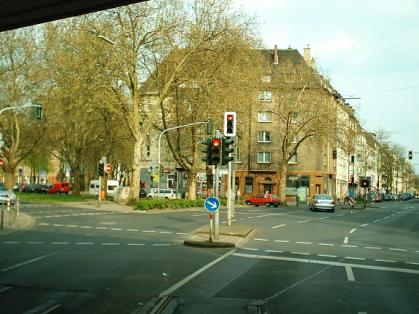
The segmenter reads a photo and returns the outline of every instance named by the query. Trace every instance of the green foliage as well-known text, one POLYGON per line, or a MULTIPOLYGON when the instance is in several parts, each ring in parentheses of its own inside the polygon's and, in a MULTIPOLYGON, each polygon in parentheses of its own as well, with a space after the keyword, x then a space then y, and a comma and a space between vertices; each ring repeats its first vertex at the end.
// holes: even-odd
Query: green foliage
POLYGON ((172 200, 164 199, 148 198, 140 199, 136 205, 135 204, 135 209, 141 210, 162 209, 173 209, 194 208, 204 208, 204 200, 190 200, 180 199, 172 200))
POLYGON ((16 195, 19 200, 25 202, 30 202, 34 203, 36 202, 40 203, 45 202, 77 202, 96 199, 94 198, 97 198, 91 195, 76 195, 54 194, 43 194, 33 193, 15 192, 16 195))

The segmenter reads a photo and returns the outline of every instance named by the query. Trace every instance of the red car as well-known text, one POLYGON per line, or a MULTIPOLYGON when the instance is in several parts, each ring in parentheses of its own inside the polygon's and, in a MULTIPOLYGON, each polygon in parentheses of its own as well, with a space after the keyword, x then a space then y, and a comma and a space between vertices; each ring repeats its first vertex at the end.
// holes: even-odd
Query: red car
POLYGON ((280 202, 278 196, 274 194, 259 194, 255 196, 250 198, 246 198, 245 203, 247 205, 255 205, 256 207, 260 205, 264 205, 268 207, 273 206, 278 207, 280 202))
POLYGON ((70 191, 70 184, 67 182, 56 182, 49 188, 48 193, 51 194, 62 194, 60 193, 68 194, 70 191))

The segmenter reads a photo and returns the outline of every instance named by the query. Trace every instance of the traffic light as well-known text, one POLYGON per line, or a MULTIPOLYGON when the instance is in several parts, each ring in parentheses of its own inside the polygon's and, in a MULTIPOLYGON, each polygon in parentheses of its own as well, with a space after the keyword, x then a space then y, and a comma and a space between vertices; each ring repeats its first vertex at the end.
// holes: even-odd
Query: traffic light
POLYGON ((234 160, 234 157, 230 156, 231 155, 229 154, 234 152, 234 148, 232 146, 234 143, 234 139, 230 137, 227 137, 222 139, 222 165, 226 165, 229 162, 234 160))
POLYGON ((205 162, 206 163, 208 163, 210 154, 211 140, 212 139, 208 138, 200 142, 205 146, 201 149, 201 151, 203 154, 201 158, 201 160, 205 162))
POLYGON ((37 120, 41 120, 42 118, 42 105, 38 104, 38 107, 35 108, 35 117, 37 120))
POLYGON ((224 115, 224 135, 230 137, 236 136, 236 112, 225 112, 224 115))
POLYGON ((221 159, 221 139, 215 138, 214 138, 210 140, 210 144, 208 161, 208 165, 217 165, 220 163, 221 159))
POLYGON ((410 151, 408 153, 408 159, 411 160, 413 159, 413 153, 414 152, 410 151))
POLYGON ((98 176, 102 176, 103 178, 104 174, 104 169, 105 163, 102 161, 100 161, 98 165, 98 176))

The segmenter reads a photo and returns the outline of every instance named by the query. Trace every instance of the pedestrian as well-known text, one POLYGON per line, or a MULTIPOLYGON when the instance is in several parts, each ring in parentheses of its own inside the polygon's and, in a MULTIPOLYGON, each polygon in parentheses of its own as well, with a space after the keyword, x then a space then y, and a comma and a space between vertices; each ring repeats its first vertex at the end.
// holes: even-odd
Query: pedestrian
POLYGON ((264 198, 268 198, 268 196, 269 192, 267 191, 265 191, 264 198))
POLYGON ((240 204, 241 202, 241 192, 239 188, 238 187, 236 194, 236 204, 240 204))

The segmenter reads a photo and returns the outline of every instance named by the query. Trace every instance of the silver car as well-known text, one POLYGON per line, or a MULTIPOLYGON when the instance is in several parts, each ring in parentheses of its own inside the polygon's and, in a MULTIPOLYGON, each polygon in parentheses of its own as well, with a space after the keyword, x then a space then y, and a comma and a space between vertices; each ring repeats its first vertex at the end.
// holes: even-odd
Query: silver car
POLYGON ((177 198, 176 194, 173 189, 161 189, 160 188, 159 193, 157 189, 155 189, 148 194, 147 197, 161 198, 168 199, 175 199, 177 198))
POLYGON ((329 195, 325 194, 316 194, 311 201, 310 206, 310 210, 313 211, 322 210, 326 210, 330 212, 335 212, 335 203, 333 197, 329 195))
POLYGON ((7 189, 4 185, 0 184, 0 204, 3 205, 8 205, 6 204, 14 205, 16 202, 16 197, 15 193, 12 192, 7 189))

